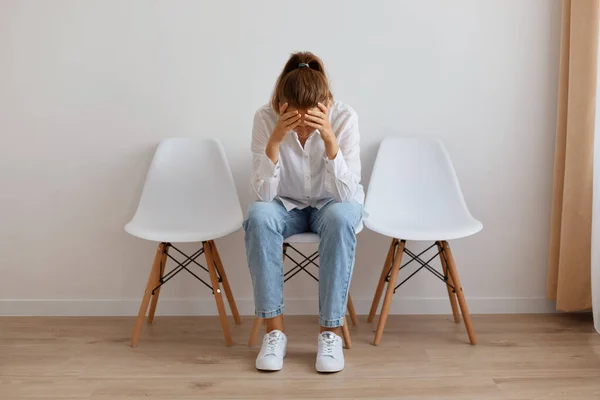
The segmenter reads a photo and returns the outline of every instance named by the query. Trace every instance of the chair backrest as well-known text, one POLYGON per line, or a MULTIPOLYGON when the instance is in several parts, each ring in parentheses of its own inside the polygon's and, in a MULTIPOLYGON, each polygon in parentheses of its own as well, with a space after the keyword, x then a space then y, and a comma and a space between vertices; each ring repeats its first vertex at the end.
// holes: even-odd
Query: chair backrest
POLYGON ((140 201, 133 220, 145 226, 176 231, 193 233, 198 231, 218 234, 216 238, 240 229, 243 217, 233 178, 221 143, 214 139, 182 138, 171 138, 161 142, 155 154, 147 175, 140 201))
POLYGON ((368 219, 381 220, 434 222, 460 218, 473 218, 468 209, 449 155, 441 141, 434 139, 407 137, 391 137, 383 140, 380 145, 371 178, 365 203, 365 210, 369 215, 368 219))

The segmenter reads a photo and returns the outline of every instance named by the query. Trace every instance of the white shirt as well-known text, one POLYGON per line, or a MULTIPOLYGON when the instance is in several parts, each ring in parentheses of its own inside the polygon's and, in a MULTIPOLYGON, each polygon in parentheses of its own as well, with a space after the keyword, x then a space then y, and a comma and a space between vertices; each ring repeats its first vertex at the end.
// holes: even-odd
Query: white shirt
POLYGON ((302 209, 308 206, 320 208, 331 201, 348 202, 355 200, 363 205, 364 200, 364 190, 360 183, 361 173, 358 122, 357 114, 352 108, 340 102, 334 102, 329 111, 330 124, 337 139, 339 150, 335 158, 331 161, 326 156, 324 143, 317 129, 306 141, 304 148, 300 144, 297 133, 291 130, 281 142, 278 163, 274 164, 265 154, 267 143, 279 118, 270 105, 263 106, 256 113, 254 119, 252 142, 253 163, 252 168, 252 186, 255 196, 262 201, 269 202, 278 197, 288 211, 295 208, 302 209))

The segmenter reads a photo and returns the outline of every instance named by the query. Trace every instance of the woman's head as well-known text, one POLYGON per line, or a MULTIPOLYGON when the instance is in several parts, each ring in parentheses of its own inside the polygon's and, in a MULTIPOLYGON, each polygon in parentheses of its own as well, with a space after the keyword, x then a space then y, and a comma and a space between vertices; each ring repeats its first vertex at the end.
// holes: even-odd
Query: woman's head
POLYGON ((289 108, 304 110, 315 108, 319 102, 327 105, 332 99, 332 95, 330 90, 328 81, 322 61, 315 55, 309 52, 299 52, 291 55, 284 68, 277 80, 273 93, 271 101, 271 105, 278 114, 281 104, 288 103, 289 108))

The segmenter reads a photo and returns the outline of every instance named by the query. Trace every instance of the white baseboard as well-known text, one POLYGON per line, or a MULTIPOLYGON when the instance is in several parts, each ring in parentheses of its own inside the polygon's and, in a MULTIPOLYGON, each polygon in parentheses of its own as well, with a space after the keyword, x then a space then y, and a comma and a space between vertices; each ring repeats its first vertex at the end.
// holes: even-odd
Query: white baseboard
MULTIPOLYGON (((106 299, 75 299, 55 300, 33 299, 1 299, 0 304, 0 316, 132 316, 137 315, 141 299, 114 300, 106 299)), ((544 298, 468 298, 467 303, 472 314, 513 314, 550 313, 555 312, 554 304, 544 298)), ((170 299, 166 298, 160 300, 157 309, 157 315, 169 315, 173 316, 192 315, 216 315, 216 308, 213 298, 187 299, 170 299)), ((393 299, 391 314, 449 314, 451 311, 447 297, 439 298, 402 298, 398 297, 393 299)), ((318 303, 316 299, 287 299, 286 304, 286 315, 309 315, 318 313, 318 303)), ((254 315, 254 304, 252 299, 240 299, 236 301, 240 314, 245 315, 254 315)), ((357 313, 361 315, 368 314, 372 299, 360 298, 353 298, 354 303, 357 313)))

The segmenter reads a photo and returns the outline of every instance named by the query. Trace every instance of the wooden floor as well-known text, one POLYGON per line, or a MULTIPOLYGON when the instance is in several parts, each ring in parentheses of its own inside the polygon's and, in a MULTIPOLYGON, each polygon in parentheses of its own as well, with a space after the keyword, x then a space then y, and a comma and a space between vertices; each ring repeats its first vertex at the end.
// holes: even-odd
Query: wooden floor
POLYGON ((130 318, 0 318, 0 400, 32 399, 175 399, 224 398, 249 399, 259 398, 288 399, 334 398, 395 399, 499 399, 522 400, 545 399, 585 400, 600 399, 600 336, 594 332, 590 315, 515 315, 509 316, 474 316, 473 321, 480 344, 469 346, 463 326, 454 324, 447 316, 390 316, 380 347, 371 346, 374 327, 361 318, 360 325, 351 329, 354 348, 346 351, 346 369, 339 374, 321 375, 314 372, 317 320, 313 317, 289 317, 286 321, 289 344, 284 370, 276 373, 258 373, 253 366, 257 349, 245 346, 252 319, 246 318, 243 325, 233 328, 235 347, 224 347, 218 319, 210 317, 173 318, 158 316, 152 326, 144 326, 138 348, 129 348, 128 343, 134 320, 130 318))

